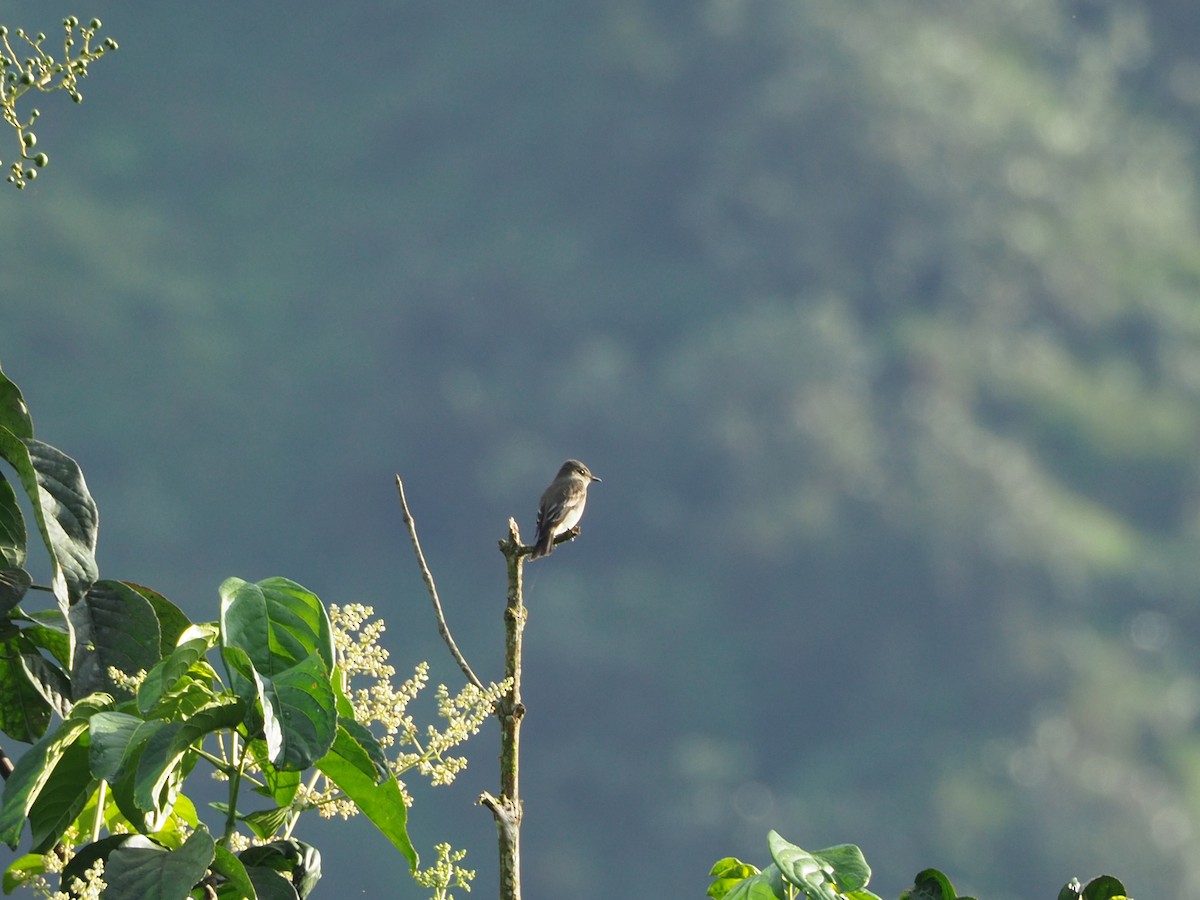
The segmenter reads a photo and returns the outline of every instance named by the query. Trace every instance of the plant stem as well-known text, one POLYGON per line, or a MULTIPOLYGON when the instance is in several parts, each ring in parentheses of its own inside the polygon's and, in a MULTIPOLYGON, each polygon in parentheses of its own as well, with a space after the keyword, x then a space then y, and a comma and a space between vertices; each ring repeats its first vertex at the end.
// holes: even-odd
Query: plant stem
POLYGON ((238 737, 235 732, 231 737, 231 749, 233 754, 237 759, 237 763, 229 777, 228 807, 224 836, 224 840, 227 845, 236 830, 237 818, 237 801, 241 779, 247 755, 244 748, 240 747, 238 737))
POLYGON ((521 890, 519 840, 523 812, 519 788, 519 737, 521 724, 525 711, 520 692, 523 630, 526 622, 526 609, 523 604, 523 562, 529 550, 522 546, 516 521, 510 518, 508 539, 499 544, 507 563, 508 587, 505 620, 506 643, 505 676, 512 681, 509 690, 497 703, 496 713, 501 727, 501 796, 496 798, 485 792, 479 801, 492 812, 498 830, 501 900, 520 900, 521 890))

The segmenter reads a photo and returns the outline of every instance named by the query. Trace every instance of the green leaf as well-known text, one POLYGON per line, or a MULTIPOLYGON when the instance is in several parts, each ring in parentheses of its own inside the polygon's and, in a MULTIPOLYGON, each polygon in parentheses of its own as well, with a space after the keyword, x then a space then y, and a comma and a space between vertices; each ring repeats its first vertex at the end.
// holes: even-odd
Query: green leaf
POLYGON ((0 474, 0 567, 18 569, 25 564, 28 538, 23 516, 17 502, 15 490, 1 471, 0 474))
POLYGON ((266 840, 272 838, 287 822, 293 811, 288 808, 277 807, 270 809, 257 811, 239 816, 259 839, 266 840))
POLYGON ((333 670, 334 659, 331 627, 326 610, 317 597, 299 585, 284 578, 270 578, 254 585, 232 577, 221 585, 221 628, 222 648, 229 646, 241 648, 248 655, 256 672, 268 677, 297 665, 315 653, 324 661, 327 673, 333 670))
POLYGON ((104 894, 105 900, 185 900, 194 886, 203 879, 215 856, 215 842, 202 824, 177 851, 168 851, 145 839, 128 841, 111 852, 106 863, 104 877, 108 887, 104 894))
POLYGON ((100 782, 91 774, 88 764, 88 749, 81 741, 66 746, 53 772, 35 799, 28 813, 31 831, 31 852, 45 853, 51 850, 82 810, 100 782))
POLYGON ((411 871, 416 871, 419 863, 417 854, 410 841, 406 829, 407 810, 398 784, 393 774, 381 782, 376 782, 375 767, 369 755, 344 727, 339 726, 333 746, 328 754, 316 762, 316 767, 342 790, 408 860, 411 871))
POLYGON ((245 871, 252 882, 257 900, 299 900, 299 894, 287 876, 270 868, 259 866, 248 866, 245 871))
POLYGON ((70 667, 71 630, 62 612, 55 607, 54 609, 25 614, 26 618, 35 624, 25 628, 23 632, 33 644, 50 652, 54 658, 64 670, 70 667))
POLYGON ((1125 900, 1127 893, 1123 884, 1113 876, 1101 875, 1091 880, 1083 888, 1081 896, 1082 900, 1125 900))
POLYGON ((248 749, 262 773, 265 784, 255 790, 260 794, 272 798, 278 806, 285 807, 290 805, 298 790, 302 780, 300 772, 281 770, 270 762, 268 748, 265 740, 259 739, 251 742, 248 749))
MULTIPOLYGON (((713 900, 723 900, 731 890, 746 880, 762 874, 758 868, 732 857, 727 857, 716 862, 711 869, 709 875, 713 881, 705 894, 713 900)), ((749 890, 749 885, 743 890, 749 890)))
POLYGON ((211 867, 212 871, 224 880, 216 886, 217 896, 234 900, 256 899, 256 891, 241 861, 221 844, 216 844, 214 861, 211 867))
POLYGON ((27 406, 19 388, 0 371, 0 428, 5 428, 19 438, 33 438, 33 426, 31 417, 27 406))
POLYGON ((839 895, 863 888, 870 879, 871 870, 858 847, 851 844, 840 844, 812 854, 781 838, 777 831, 767 833, 767 844, 772 858, 787 882, 822 900, 838 900, 839 895))
MULTIPOLYGON (((56 665, 31 648, 20 655, 20 664, 29 683, 54 712, 65 720, 71 712, 71 684, 67 675, 56 665)), ((30 628, 22 634, 28 636, 30 628)), ((35 736, 40 737, 44 729, 35 736)))
POLYGON ((131 691, 115 684, 108 671, 111 667, 130 676, 148 670, 159 661, 160 631, 153 608, 145 598, 121 582, 107 580, 97 582, 82 599, 69 609, 68 618, 75 632, 76 642, 72 670, 72 680, 76 694, 105 691, 123 698, 130 696, 131 691))
POLYGON ((254 868, 266 868, 287 876, 299 897, 304 898, 309 895, 321 877, 321 856, 316 848, 304 842, 294 839, 283 839, 246 849, 238 855, 253 879, 254 868))
POLYGON ((2 884, 3 892, 7 895, 23 885, 29 878, 46 874, 46 863, 44 855, 30 853, 19 857, 10 864, 5 871, 2 884))
POLYGON ((176 647, 183 632, 191 626, 190 620, 177 606, 157 592, 147 587, 131 582, 121 582, 142 596, 153 607, 161 632, 160 656, 166 656, 176 647))
POLYGON ((18 566, 5 566, 0 558, 0 616, 5 617, 10 616, 27 592, 32 583, 32 579, 28 572, 18 566))
POLYGON ((180 682, 217 642, 218 634, 215 625, 196 626, 186 634, 195 636, 185 640, 172 650, 150 670, 138 689, 137 704, 140 712, 147 715, 158 705, 165 695, 177 688, 180 682))
POLYGON ((787 896, 780 871, 776 865, 772 864, 760 873, 753 875, 734 884, 723 896, 722 900, 783 900, 787 896))
POLYGON ((86 486, 81 470, 74 460, 48 445, 0 426, 0 456, 14 468, 29 498, 51 562, 52 576, 51 583, 61 609, 65 611, 88 590, 98 577, 95 554, 98 519, 96 506, 86 486))
POLYGON ((922 871, 915 876, 913 886, 900 894, 900 900, 956 900, 957 894, 949 878, 937 869, 930 868, 922 871))
POLYGON ((390 773, 389 762, 385 750, 373 733, 355 719, 353 705, 340 688, 341 677, 330 679, 336 689, 338 722, 360 746, 366 751, 376 768, 378 782, 386 779, 390 773))
MULTIPOLYGON (((146 742, 137 763, 134 785, 133 798, 136 808, 147 817, 148 824, 163 819, 173 806, 178 789, 195 761, 199 746, 204 737, 218 730, 234 728, 243 721, 245 706, 239 699, 207 707, 185 721, 166 722, 146 742)), ((151 831, 162 826, 150 824, 151 831)))
POLYGON ((233 577, 221 585, 221 648, 231 687, 240 698, 261 703, 261 728, 267 740, 270 760, 281 769, 304 769, 329 750, 336 730, 336 712, 329 677, 333 662, 332 632, 326 610, 315 595, 288 579, 271 578, 254 585, 233 577))
POLYGON ((65 753, 87 730, 86 720, 71 719, 62 723, 56 731, 44 737, 25 752, 4 784, 3 802, 0 806, 0 840, 15 850, 27 817, 40 794, 54 774, 65 753))
POLYGON ((95 776, 113 783, 123 775, 124 764, 132 748, 140 746, 161 726, 161 722, 148 726, 144 720, 132 715, 115 711, 104 711, 94 715, 89 719, 90 739, 89 766, 95 776), (138 736, 138 729, 143 729, 142 736, 138 736))
POLYGON ((832 868, 834 881, 838 891, 847 894, 864 888, 870 880, 871 871, 859 847, 851 844, 840 844, 814 852, 813 856, 822 861, 832 868))
POLYGON ((0 731, 15 740, 29 743, 37 740, 43 736, 51 721, 52 708, 30 675, 24 657, 32 648, 23 634, 13 631, 0 642, 0 731))

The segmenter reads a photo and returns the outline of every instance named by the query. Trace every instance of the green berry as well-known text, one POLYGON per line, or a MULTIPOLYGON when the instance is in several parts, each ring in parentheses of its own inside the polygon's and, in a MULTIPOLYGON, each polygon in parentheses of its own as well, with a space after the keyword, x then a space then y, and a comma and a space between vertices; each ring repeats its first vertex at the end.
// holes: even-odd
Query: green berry
POLYGON ((38 172, 34 169, 26 169, 23 173, 23 177, 27 180, 31 181, 37 178, 38 172))
POLYGON ((0 37, 4 37, 8 35, 8 30, 7 26, 0 25, 0 37))
POLYGON ((68 28, 72 29, 78 26, 79 22, 78 18, 74 16, 68 16, 64 21, 64 26, 68 28))
POLYGON ((80 92, 76 91, 71 91, 70 94, 71 99, 77 104, 82 102, 83 96, 80 92))
POLYGON ((26 85, 32 85, 35 79, 32 70, 27 70, 22 73, 20 80, 21 84, 26 85))
POLYGON ((35 133, 26 131, 23 134, 21 139, 23 144, 26 148, 30 148, 36 145, 37 139, 35 133))
POLYGON ((101 21, 97 18, 93 18, 89 24, 89 28, 94 31, 99 30, 102 26, 101 21))
POLYGON ((110 50, 118 50, 118 45, 116 41, 110 38, 106 38, 104 42, 105 47, 110 50))
POLYGON ((47 154, 43 153, 38 153, 33 160, 36 167, 43 168, 48 164, 49 160, 47 154))

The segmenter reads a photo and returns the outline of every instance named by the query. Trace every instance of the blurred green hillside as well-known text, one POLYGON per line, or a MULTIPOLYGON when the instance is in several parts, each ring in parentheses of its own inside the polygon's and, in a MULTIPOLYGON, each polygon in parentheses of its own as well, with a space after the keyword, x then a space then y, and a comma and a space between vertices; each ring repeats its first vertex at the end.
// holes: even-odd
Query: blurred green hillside
MULTIPOLYGON (((944 0, 446 3, 51 4, 0 1, 0 22, 51 32, 63 15, 99 16, 122 47, 83 84, 84 104, 45 97, 37 137, 53 163, 26 191, 0 190, 0 362, 29 398, 41 437, 79 458, 101 508, 101 572, 153 585, 197 617, 214 615, 220 580, 288 575, 332 602, 370 601, 386 617, 395 661, 434 660, 436 678, 454 681, 406 545, 390 476, 402 475, 458 641, 484 679, 499 674, 504 567, 495 546, 512 514, 531 538, 536 497, 565 457, 580 456, 598 475, 580 540, 527 570, 525 894, 598 900, 628 882, 643 896, 702 897, 709 865, 725 854, 763 861, 769 827, 808 848, 850 840, 862 846, 884 897, 933 864, 980 898, 1051 897, 1071 875, 1117 874, 1137 897, 1188 900, 1200 895, 1200 454, 1200 55, 1200 7, 1177 0, 944 0)), ((423 851, 443 836, 470 848, 479 897, 494 891, 494 826, 472 800, 495 783, 494 733, 484 733, 459 788, 418 797, 411 833, 423 851)), ((330 827, 325 872, 355 894, 395 890, 396 861, 354 824, 330 827)))

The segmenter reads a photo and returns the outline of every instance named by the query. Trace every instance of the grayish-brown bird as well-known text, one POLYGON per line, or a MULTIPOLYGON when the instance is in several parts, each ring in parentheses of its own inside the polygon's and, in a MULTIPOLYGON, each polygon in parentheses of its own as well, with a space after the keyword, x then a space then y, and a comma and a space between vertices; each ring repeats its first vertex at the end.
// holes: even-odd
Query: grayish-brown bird
POLYGON ((586 465, 576 459, 569 459, 563 464, 554 480, 542 494, 538 508, 536 537, 530 559, 536 559, 551 554, 555 538, 577 526, 584 512, 589 484, 603 480, 592 474, 586 465))

